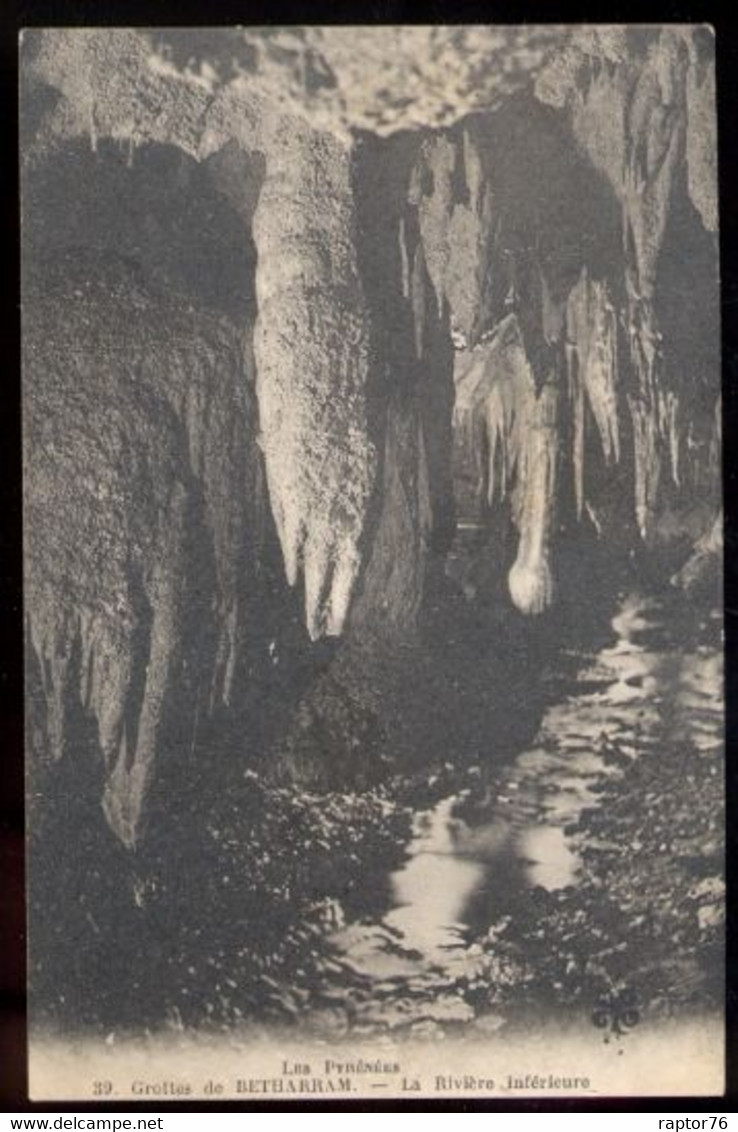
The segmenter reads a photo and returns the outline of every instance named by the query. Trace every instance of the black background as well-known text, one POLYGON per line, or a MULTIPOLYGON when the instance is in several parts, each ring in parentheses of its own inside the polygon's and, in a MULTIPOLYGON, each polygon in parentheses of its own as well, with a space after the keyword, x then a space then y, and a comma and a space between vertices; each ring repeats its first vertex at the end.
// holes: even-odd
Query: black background
MULTIPOLYGON (((413 3, 381 0, 360 5, 338 0, 313 0, 309 5, 279 0, 250 0, 236 3, 220 0, 94 0, 23 0, 0 9, 0 143, 4 149, 0 185, 2 235, 0 327, 0 459, 0 752, 0 1111, 105 1111, 104 1104, 30 1104, 26 1091, 25 955, 23 767, 23 659, 19 254, 17 43, 19 30, 26 26, 196 26, 241 24, 454 23, 711 23, 716 31, 718 95, 723 398, 724 428, 726 685, 728 742, 726 756, 728 804, 727 1093, 724 1098, 657 1098, 557 1100, 490 1100, 268 1103, 268 1111, 431 1111, 659 1111, 735 1111, 738 1106, 738 941, 734 884, 738 861, 738 824, 733 821, 738 793, 738 526, 735 503, 738 492, 738 255, 738 33, 727 3, 657 3, 644 0, 606 4, 544 0, 495 0, 494 5, 464 0, 413 3)), ((209 1112, 265 1108, 263 1102, 146 1104, 145 1112, 202 1109, 209 1112)), ((123 1112, 127 1107, 116 1100, 112 1108, 123 1112)))

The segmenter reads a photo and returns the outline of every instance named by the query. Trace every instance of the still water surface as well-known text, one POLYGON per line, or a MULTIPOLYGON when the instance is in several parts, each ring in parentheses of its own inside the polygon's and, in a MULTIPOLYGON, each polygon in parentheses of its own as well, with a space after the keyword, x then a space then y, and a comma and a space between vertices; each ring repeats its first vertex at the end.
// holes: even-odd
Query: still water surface
POLYGON ((385 894, 380 908, 367 915, 339 906, 336 926, 327 937, 326 994, 337 1002, 350 997, 354 1025, 360 1028, 470 1021, 475 1011, 457 991, 460 977, 468 981, 482 961, 481 937, 493 941, 501 916, 514 914, 514 893, 539 888, 550 892, 578 885, 583 833, 573 827, 583 810, 601 805, 603 784, 621 776, 629 760, 667 756, 676 743, 689 743, 711 763, 723 744, 722 657, 718 616, 675 620, 671 603, 630 593, 619 600, 608 645, 596 653, 578 655, 578 675, 562 677, 559 697, 545 710, 535 740, 504 766, 472 767, 463 788, 415 815, 403 864, 388 875, 365 878, 368 888, 385 894))

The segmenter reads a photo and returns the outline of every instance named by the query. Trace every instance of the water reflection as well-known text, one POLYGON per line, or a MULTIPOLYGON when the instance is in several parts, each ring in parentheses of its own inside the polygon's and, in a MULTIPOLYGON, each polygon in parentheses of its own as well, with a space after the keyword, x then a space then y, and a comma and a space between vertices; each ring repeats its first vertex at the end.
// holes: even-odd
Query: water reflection
POLYGON ((459 835, 460 822, 452 816, 457 799, 452 797, 443 800, 432 812, 419 815, 415 824, 414 836, 408 848, 409 861, 391 877, 392 893, 396 906, 385 917, 385 924, 399 932, 406 944, 434 962, 443 962, 443 951, 458 945, 464 927, 463 914, 470 897, 478 888, 485 874, 484 860, 466 854, 462 847, 463 839, 459 835))
POLYGON ((716 753, 723 741, 722 692, 722 656, 717 623, 675 624, 673 612, 654 599, 632 594, 623 599, 612 622, 614 641, 595 655, 581 655, 578 679, 563 683, 556 701, 544 713, 534 745, 520 753, 506 769, 477 767, 471 785, 416 815, 404 865, 383 882, 389 898, 383 915, 352 921, 333 934, 329 942, 353 974, 366 980, 372 991, 358 1007, 360 1021, 394 1026, 419 1018, 467 1020, 474 1012, 456 991, 460 974, 468 976, 479 959, 470 940, 481 932, 492 936, 502 913, 513 911, 515 891, 538 886, 552 892, 578 883, 581 867, 581 833, 572 828, 584 809, 599 806, 603 782, 621 774, 631 759, 678 756, 680 744, 689 744, 707 755, 716 753))

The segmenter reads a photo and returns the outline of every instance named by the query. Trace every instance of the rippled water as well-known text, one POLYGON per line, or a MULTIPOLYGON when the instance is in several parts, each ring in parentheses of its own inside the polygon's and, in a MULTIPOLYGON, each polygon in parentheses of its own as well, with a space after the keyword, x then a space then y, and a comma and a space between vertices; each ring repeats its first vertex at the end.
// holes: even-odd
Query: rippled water
POLYGON ((368 915, 338 907, 335 927, 326 941, 328 991, 350 999, 357 1028, 470 1021, 475 1011, 457 990, 461 976, 468 982, 481 962, 480 936, 493 941, 501 917, 515 916, 515 894, 539 887, 550 892, 577 885, 581 869, 582 832, 572 827, 585 809, 599 806, 603 784, 622 774, 628 760, 656 757, 674 744, 688 743, 707 756, 718 753, 723 741, 722 662, 718 617, 675 619, 672 608, 655 599, 632 593, 621 600, 612 622, 611 642, 598 653, 578 656, 578 677, 562 679, 559 698, 545 710, 534 742, 505 766, 472 767, 463 788, 415 815, 404 862, 394 873, 366 877, 367 888, 385 895, 379 910, 368 915))

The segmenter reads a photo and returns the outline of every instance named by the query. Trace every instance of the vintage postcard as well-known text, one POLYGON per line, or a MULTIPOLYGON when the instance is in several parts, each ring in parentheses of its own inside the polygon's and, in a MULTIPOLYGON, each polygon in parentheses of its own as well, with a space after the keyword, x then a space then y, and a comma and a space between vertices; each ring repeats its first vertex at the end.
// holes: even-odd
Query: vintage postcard
POLYGON ((721 439, 714 34, 710 26, 472 26, 28 29, 21 36, 24 505, 29 901, 30 1096, 35 1100, 503 1098, 721 1094, 723 1087, 724 868, 721 439))

